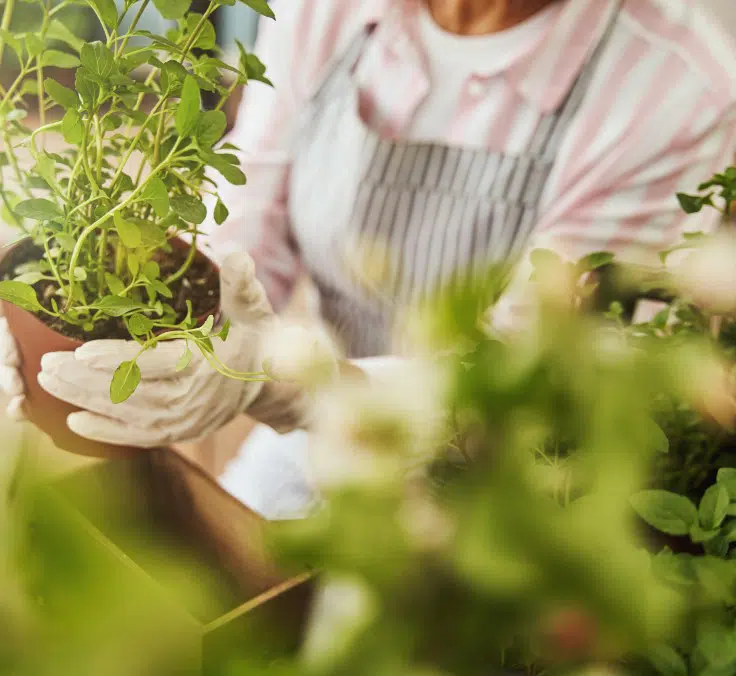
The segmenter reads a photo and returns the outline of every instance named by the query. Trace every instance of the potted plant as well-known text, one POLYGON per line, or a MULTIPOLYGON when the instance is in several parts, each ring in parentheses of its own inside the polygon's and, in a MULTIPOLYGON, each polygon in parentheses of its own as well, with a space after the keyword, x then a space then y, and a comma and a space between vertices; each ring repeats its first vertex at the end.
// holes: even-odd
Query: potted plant
MULTIPOLYGON (((11 49, 20 64, 14 82, 0 90, 0 122, 4 145, 0 163, 0 197, 3 219, 19 229, 24 237, 5 253, 0 268, 0 293, 11 330, 19 340, 28 392, 28 415, 61 446, 78 453, 107 454, 113 451, 74 436, 64 424, 70 409, 45 393, 36 383, 42 355, 50 351, 71 350, 88 340, 100 338, 134 338, 144 352, 164 340, 181 339, 187 343, 177 368, 185 368, 194 348, 202 351, 213 367, 232 377, 248 378, 254 375, 234 373, 217 360, 211 340, 225 340, 229 325, 213 328, 218 317, 218 269, 197 247, 201 234, 199 227, 207 216, 204 196, 212 196, 214 221, 221 223, 228 215, 209 173, 212 169, 234 185, 246 184, 232 145, 218 145, 227 125, 222 107, 238 85, 255 79, 270 85, 261 62, 241 46, 237 67, 220 60, 211 17, 218 7, 236 0, 210 0, 201 13, 191 11, 189 0, 154 0, 153 5, 176 26, 162 36, 137 28, 150 0, 126 1, 120 13, 114 0, 82 0, 97 18, 104 40, 82 43, 60 19, 62 10, 76 0, 31 0, 40 9, 40 22, 31 32, 13 32, 14 0, 5 2, 0 31, 0 55, 11 49), (47 75, 54 69, 73 69, 75 88, 68 88, 47 75), (33 130, 23 123, 29 109, 37 108, 40 124, 33 130), (46 148, 50 135, 63 136, 64 148, 53 153, 46 148), (203 91, 218 99, 212 110, 202 110, 203 91), (127 30, 120 30, 124 18, 130 14, 127 30), (148 69, 145 78, 136 77, 142 68, 148 69)), ((121 402, 133 393, 141 377, 135 359, 121 364, 111 383, 111 400, 121 402)), ((265 0, 241 0, 260 14, 274 18, 265 0)))

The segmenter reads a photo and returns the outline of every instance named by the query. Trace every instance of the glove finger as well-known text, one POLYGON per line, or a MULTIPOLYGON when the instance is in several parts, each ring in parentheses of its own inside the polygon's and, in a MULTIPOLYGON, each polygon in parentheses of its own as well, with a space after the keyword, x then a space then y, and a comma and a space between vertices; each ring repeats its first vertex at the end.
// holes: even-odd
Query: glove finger
POLYGON ((12 396, 17 396, 25 394, 25 384, 18 370, 14 367, 0 364, 0 390, 6 394, 12 396))
MULTIPOLYGON (((141 371, 142 379, 149 380, 156 380, 181 376, 182 372, 176 372, 176 365, 186 350, 185 341, 164 341, 140 354, 141 346, 134 341, 110 340, 99 340, 88 342, 76 350, 74 355, 77 360, 97 370, 106 371, 112 374, 122 362, 136 359, 141 371)), ((195 362, 198 354, 196 352, 188 369, 190 370, 195 362)))
POLYGON ((162 431, 143 427, 138 427, 133 424, 122 422, 118 420, 88 412, 77 412, 69 415, 67 419, 67 425, 74 433, 97 442, 131 446, 143 448, 152 448, 164 445, 168 443, 162 431))
POLYGON ((251 257, 244 252, 228 254, 223 261, 220 270, 220 285, 222 310, 226 316, 236 322, 247 324, 272 316, 273 312, 264 288, 255 275, 255 266, 251 257))
POLYGON ((189 379, 185 378, 142 382, 127 401, 117 404, 112 402, 110 398, 112 375, 109 371, 93 369, 75 359, 73 353, 51 353, 43 357, 42 364, 42 371, 39 375, 39 383, 56 397, 81 408, 122 420, 143 416, 148 419, 163 420, 170 416, 177 402, 182 399, 191 386, 189 379))
POLYGON ((9 329, 6 317, 0 317, 0 362, 8 366, 20 367, 20 356, 16 341, 9 329))
POLYGON ((10 399, 6 408, 6 414, 11 420, 18 421, 23 421, 27 419, 24 408, 25 400, 25 396, 15 396, 10 399))

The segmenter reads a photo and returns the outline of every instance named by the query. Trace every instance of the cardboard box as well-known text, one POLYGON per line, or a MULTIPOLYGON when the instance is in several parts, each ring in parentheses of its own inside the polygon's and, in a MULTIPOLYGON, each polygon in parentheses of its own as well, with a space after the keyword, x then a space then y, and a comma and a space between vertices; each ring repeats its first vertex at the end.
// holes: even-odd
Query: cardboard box
POLYGON ((61 618, 85 611, 75 606, 93 598, 102 622, 110 623, 104 634, 116 631, 114 621, 120 620, 125 632, 140 626, 140 635, 129 637, 131 651, 145 650, 147 641, 154 643, 167 674, 224 674, 227 664, 243 658, 265 664, 298 648, 307 616, 312 589, 309 573, 287 573, 275 567, 266 542, 267 523, 223 491, 198 467, 170 449, 143 452, 133 459, 104 461, 78 469, 40 488, 34 501, 30 541, 46 569, 35 576, 39 599, 61 618), (191 590, 207 590, 200 596, 191 590))

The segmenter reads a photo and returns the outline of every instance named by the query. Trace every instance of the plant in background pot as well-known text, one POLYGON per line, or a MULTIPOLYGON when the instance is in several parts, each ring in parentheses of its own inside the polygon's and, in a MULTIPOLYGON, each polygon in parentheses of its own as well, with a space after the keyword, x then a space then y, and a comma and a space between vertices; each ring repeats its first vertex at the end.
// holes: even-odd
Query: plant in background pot
MULTIPOLYGON (((32 0, 40 9, 40 22, 31 32, 13 32, 14 0, 6 0, 0 31, 0 60, 5 49, 14 51, 20 65, 15 81, 0 90, 0 125, 4 147, 0 156, 0 196, 3 219, 22 231, 23 237, 2 257, 0 294, 11 329, 20 345, 28 391, 28 416, 64 447, 76 452, 97 453, 103 449, 72 434, 64 424, 69 408, 44 393, 36 383, 41 358, 46 352, 73 349, 84 341, 100 338, 134 338, 145 352, 163 340, 183 339, 187 344, 177 368, 185 368, 195 348, 201 351, 214 369, 234 378, 263 378, 263 374, 234 373, 217 359, 211 340, 227 338, 228 324, 215 329, 219 295, 217 267, 196 248, 207 213, 203 197, 212 195, 215 221, 220 224, 229 214, 208 171, 213 170, 235 185, 246 184, 232 145, 218 145, 227 127, 222 107, 237 86, 254 79, 270 85, 261 62, 241 46, 237 68, 219 59, 211 17, 217 8, 236 0, 211 0, 202 13, 190 11, 190 0, 153 0, 161 15, 176 24, 165 36, 138 29, 139 21, 151 0, 127 0, 119 13, 115 0, 82 0, 96 14, 104 41, 82 43, 60 19, 62 9, 81 0, 32 0), (46 76, 51 68, 74 69, 75 91, 46 76), (37 108, 40 126, 32 130, 23 123, 29 109, 37 108), (63 150, 47 151, 50 134, 63 136, 63 150), (212 94, 219 101, 211 110, 203 110, 202 91, 212 94), (127 14, 133 16, 126 31, 120 29, 127 14), (136 76, 143 65, 149 70, 144 80, 136 76), (48 48, 60 41, 62 49, 48 48)), ((135 360, 120 364, 109 389, 113 402, 122 402, 136 390, 141 371, 135 360)), ((260 14, 274 18, 265 0, 241 0, 260 14)))

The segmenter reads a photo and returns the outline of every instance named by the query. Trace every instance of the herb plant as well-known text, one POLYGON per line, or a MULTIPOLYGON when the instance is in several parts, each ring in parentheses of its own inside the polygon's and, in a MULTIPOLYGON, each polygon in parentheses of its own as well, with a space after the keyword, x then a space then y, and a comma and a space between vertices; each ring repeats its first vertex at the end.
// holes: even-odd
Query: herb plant
MULTIPOLYGON (((13 31, 13 18, 22 8, 13 0, 6 0, 0 24, 0 61, 12 51, 19 63, 16 78, 6 87, 0 86, 0 196, 3 219, 20 229, 35 252, 0 283, 0 298, 37 314, 54 328, 77 338, 117 337, 121 328, 141 344, 141 353, 163 340, 182 339, 188 344, 179 366, 184 369, 191 355, 190 345, 201 350, 213 367, 230 376, 250 380, 264 375, 234 373, 217 360, 211 338, 226 339, 227 325, 213 333, 215 301, 195 308, 190 301, 200 227, 207 216, 204 195, 213 195, 215 221, 220 224, 229 214, 226 206, 217 196, 210 169, 234 185, 246 184, 232 145, 218 145, 227 127, 223 106, 236 87, 254 79, 270 85, 262 63, 239 44, 240 60, 236 67, 222 61, 216 43, 212 16, 219 6, 235 4, 235 0, 211 0, 201 14, 190 10, 190 0, 152 0, 161 15, 176 25, 163 36, 137 28, 151 0, 126 0, 121 13, 113 0, 30 0, 40 11, 40 21, 31 31, 13 31), (72 4, 88 6, 97 18, 104 40, 89 43, 79 39, 63 21, 63 10, 72 4), (74 89, 47 76, 52 68, 74 71, 74 89), (62 135, 65 149, 49 153, 46 143, 50 134, 62 135), (23 123, 28 110, 37 107, 41 125, 32 130, 23 123), (203 91, 218 100, 212 109, 203 110, 203 91), (184 253, 171 241, 176 238, 188 240, 184 253), (197 313, 211 313, 202 325, 197 313), (127 17, 129 28, 120 30, 127 17), (137 74, 147 69, 145 79, 137 74)), ((135 390, 141 375, 135 360, 120 365, 111 387, 112 401, 123 401, 135 390)), ((266 0, 239 0, 262 15, 274 18, 266 0)))

